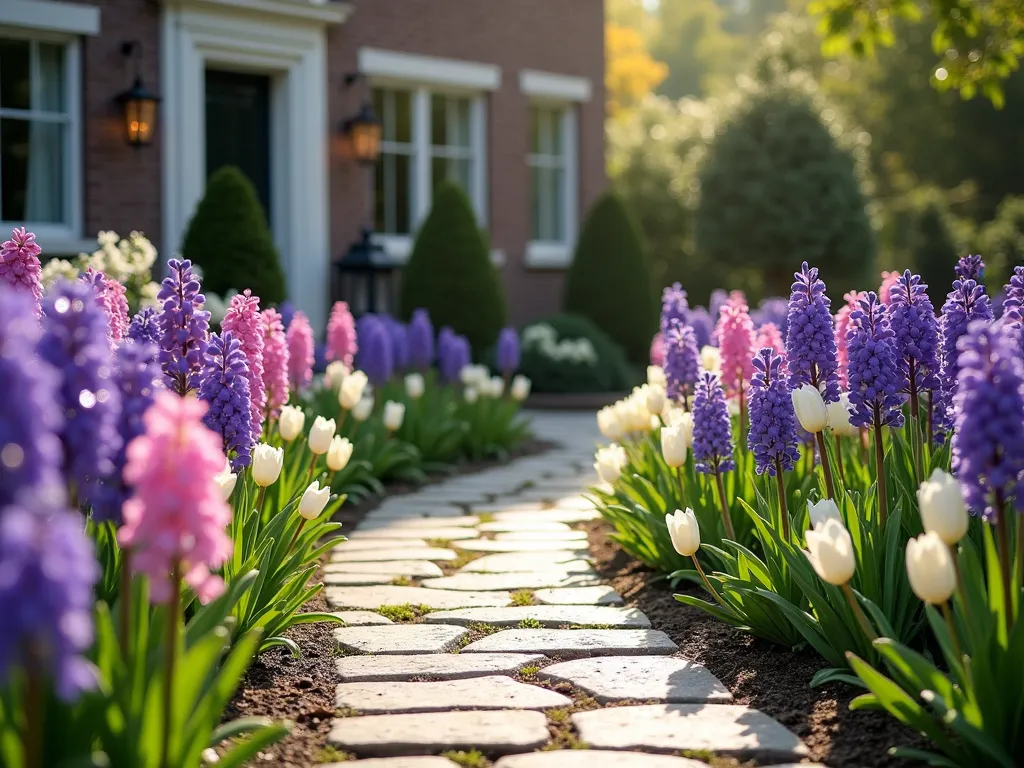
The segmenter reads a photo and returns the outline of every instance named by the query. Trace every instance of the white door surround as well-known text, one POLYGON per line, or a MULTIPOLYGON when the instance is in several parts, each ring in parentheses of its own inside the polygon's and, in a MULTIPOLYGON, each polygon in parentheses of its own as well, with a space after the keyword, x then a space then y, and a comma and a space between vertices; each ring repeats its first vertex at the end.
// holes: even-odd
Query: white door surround
POLYGON ((162 33, 163 245, 165 258, 178 251, 186 227, 206 187, 204 74, 208 68, 265 74, 271 76, 271 218, 274 223, 274 234, 293 303, 307 313, 314 328, 322 328, 326 321, 327 287, 330 283, 328 170, 330 134, 326 105, 327 95, 326 26, 344 21, 351 8, 338 2, 316 5, 305 0, 163 0, 162 33))

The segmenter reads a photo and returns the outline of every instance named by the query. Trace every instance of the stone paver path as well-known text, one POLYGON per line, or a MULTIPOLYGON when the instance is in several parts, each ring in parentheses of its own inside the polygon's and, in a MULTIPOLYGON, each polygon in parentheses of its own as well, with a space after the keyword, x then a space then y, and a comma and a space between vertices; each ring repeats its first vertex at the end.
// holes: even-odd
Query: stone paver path
POLYGON ((598 515, 585 495, 592 481, 592 451, 598 438, 592 414, 545 414, 534 419, 535 433, 562 446, 554 451, 383 501, 345 541, 334 548, 324 572, 326 602, 347 624, 334 630, 337 658, 336 716, 327 739, 331 746, 358 759, 340 764, 377 768, 452 768, 446 752, 479 750, 498 768, 700 768, 705 762, 676 755, 689 751, 756 759, 761 764, 799 762, 808 752, 795 735, 763 713, 733 704, 731 692, 706 668, 680 656, 678 647, 638 609, 623 607, 623 597, 601 581, 590 561, 584 524, 598 515))

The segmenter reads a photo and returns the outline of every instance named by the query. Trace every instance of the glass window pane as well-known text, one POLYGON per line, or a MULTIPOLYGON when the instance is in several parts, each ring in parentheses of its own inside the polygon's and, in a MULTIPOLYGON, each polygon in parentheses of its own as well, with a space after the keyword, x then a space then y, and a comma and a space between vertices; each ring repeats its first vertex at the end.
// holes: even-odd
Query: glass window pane
POLYGON ((471 172, 471 163, 469 159, 463 158, 449 158, 436 156, 431 159, 432 182, 431 186, 434 191, 446 180, 451 180, 457 183, 471 196, 471 190, 470 176, 471 172))
POLYGON ((411 234, 412 204, 411 161, 410 155, 394 155, 395 170, 394 175, 394 209, 393 234, 411 234))
POLYGON ((391 140, 392 121, 387 116, 386 98, 387 92, 381 88, 374 88, 372 91, 372 103, 374 112, 378 118, 382 121, 382 138, 385 140, 391 140))
POLYGON ((535 106, 531 106, 530 111, 530 152, 537 155, 540 151, 540 109, 535 106))
POLYGON ((431 143, 435 146, 444 146, 448 143, 447 120, 447 104, 448 100, 445 96, 436 94, 431 94, 431 143))
POLYGON ((39 66, 39 80, 36 84, 35 99, 35 108, 43 111, 61 112, 65 111, 64 46, 41 42, 38 46, 39 66))
POLYGON ((550 240, 561 242, 565 240, 564 224, 565 220, 564 177, 564 169, 556 168, 549 171, 552 188, 550 192, 551 204, 551 225, 550 240))
POLYGON ((542 240, 541 225, 541 182, 540 169, 536 167, 531 169, 531 239, 537 241, 542 240))
POLYGON ((29 109, 31 105, 30 73, 31 69, 31 43, 26 40, 14 40, 0 38, 0 107, 16 109, 29 109))
POLYGON ((450 142, 452 145, 469 148, 470 144, 471 103, 469 99, 461 98, 454 100, 454 108, 452 112, 455 121, 455 125, 450 127, 450 142))
POLYGON ((382 233, 387 232, 387 221, 385 192, 388 186, 389 171, 392 159, 392 155, 382 154, 375 168, 374 211, 374 230, 382 233))
POLYGON ((394 113, 393 117, 394 123, 393 134, 394 140, 403 143, 412 143, 412 93, 408 91, 394 91, 394 113))
POLYGON ((64 219, 64 125, 57 123, 33 122, 15 119, 1 119, 0 124, 0 197, 3 201, 0 216, 4 221, 22 221, 36 223, 61 223, 64 219))
POLYGON ((561 156, 563 152, 563 137, 562 133, 563 115, 563 110, 552 110, 550 114, 551 145, 551 153, 557 156, 561 156))

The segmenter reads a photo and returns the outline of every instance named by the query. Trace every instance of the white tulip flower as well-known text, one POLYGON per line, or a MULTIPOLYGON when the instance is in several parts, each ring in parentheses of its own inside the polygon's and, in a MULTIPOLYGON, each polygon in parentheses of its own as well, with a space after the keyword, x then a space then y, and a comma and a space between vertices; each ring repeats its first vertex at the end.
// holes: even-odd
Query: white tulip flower
POLYGON ((325 419, 321 416, 317 416, 311 428, 308 440, 308 446, 312 453, 319 455, 325 454, 329 449, 336 430, 336 424, 334 419, 325 419))
POLYGON ((280 416, 278 420, 278 430, 283 440, 290 442, 296 438, 302 431, 304 427, 305 417, 304 411, 300 408, 295 406, 286 405, 282 407, 280 416))
POLYGON ((954 477, 940 469, 936 468, 928 479, 923 482, 917 491, 917 495, 923 526, 926 532, 934 532, 948 545, 952 547, 963 538, 967 531, 969 523, 968 511, 961 487, 954 477))
POLYGON ((343 409, 350 410, 354 408, 363 397, 365 391, 368 383, 368 378, 364 372, 360 371, 353 371, 344 377, 340 384, 339 395, 339 403, 343 409))
POLYGON ((672 468, 681 467, 686 461, 688 446, 681 428, 677 426, 670 426, 661 428, 661 446, 664 459, 667 465, 672 468))
POLYGON ((321 489, 317 481, 313 481, 304 492, 300 500, 298 508, 298 512, 305 520, 312 520, 317 518, 323 510, 328 502, 331 494, 329 485, 322 488, 321 489))
POLYGON ((254 480, 260 487, 268 487, 278 480, 283 466, 283 448, 275 448, 265 443, 261 443, 253 449, 251 466, 254 480))
POLYGON ((806 532, 807 556, 817 574, 823 581, 836 586, 842 586, 848 583, 855 571, 856 563, 852 540, 849 533, 840 521, 830 518, 806 532))
POLYGON ((394 432, 401 428, 404 419, 405 411, 405 404, 393 401, 386 401, 383 413, 383 421, 385 426, 389 431, 394 432))
POLYGON ((814 502, 808 502, 808 510, 811 526, 811 528, 815 528, 818 524, 823 523, 829 519, 834 519, 842 523, 842 519, 840 511, 835 501, 827 498, 814 502))
POLYGON ((348 439, 336 435, 332 440, 326 457, 326 461, 328 469, 333 472, 341 471, 348 463, 352 455, 354 446, 348 439))
POLYGON ((860 430, 850 422, 851 410, 849 393, 845 392, 840 395, 840 401, 827 404, 827 416, 828 426, 834 434, 843 437, 856 436, 860 430))
POLYGON ((532 387, 532 383, 530 379, 524 375, 520 374, 513 378, 510 389, 510 393, 513 399, 518 402, 523 402, 529 397, 532 387))
POLYGON ((822 431, 828 423, 828 411, 821 395, 817 388, 809 384, 805 384, 792 391, 792 399, 795 412, 798 420, 803 429, 811 433, 817 433, 822 431))
POLYGON ((425 388, 425 381, 423 375, 419 373, 411 373, 406 376, 404 381, 406 393, 409 398, 413 400, 418 400, 424 394, 425 388))
POLYGON ((934 530, 909 540, 906 549, 906 567, 911 587, 917 597, 928 604, 940 605, 950 599, 956 588, 956 574, 949 547, 934 530))
POLYGON ((217 484, 221 491, 222 498, 225 502, 229 499, 237 481, 237 475, 232 472, 230 461, 225 457, 225 466, 223 470, 214 476, 214 480, 217 484))
POLYGON ((364 422, 369 418, 372 413, 374 405, 374 400, 372 396, 367 396, 361 398, 351 409, 352 416, 357 421, 364 422))
POLYGON ((677 509, 673 514, 666 514, 665 520, 673 546, 680 555, 687 557, 693 556, 699 549, 701 542, 698 522, 692 509, 688 507, 685 512, 677 509))

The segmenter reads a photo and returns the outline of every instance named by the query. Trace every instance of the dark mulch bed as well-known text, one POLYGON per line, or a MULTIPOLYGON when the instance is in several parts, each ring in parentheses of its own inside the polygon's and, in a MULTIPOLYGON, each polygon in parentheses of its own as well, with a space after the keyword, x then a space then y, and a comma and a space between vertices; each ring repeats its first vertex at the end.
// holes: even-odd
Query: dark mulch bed
POLYGON ((812 759, 834 768, 879 768, 920 765, 888 756, 887 750, 894 745, 926 747, 925 741, 884 713, 849 711, 849 702, 863 692, 837 683, 812 689, 808 686, 813 675, 826 664, 814 653, 793 653, 740 632, 694 608, 676 602, 667 582, 623 552, 607 535, 610 528, 601 521, 589 525, 591 551, 598 571, 622 594, 629 606, 638 608, 649 617, 654 628, 665 632, 679 645, 683 656, 703 664, 727 686, 737 702, 762 710, 793 730, 810 749, 812 759))
MULTIPOLYGON (((334 691, 338 681, 334 665, 333 624, 306 624, 294 628, 286 634, 298 644, 302 652, 301 657, 295 660, 283 650, 273 649, 259 656, 250 667, 224 716, 224 720, 253 716, 261 716, 293 723, 292 731, 281 741, 265 750, 259 761, 260 766, 287 768, 307 768, 321 762, 330 762, 331 754, 325 750, 330 724, 335 712, 334 691)), ((334 518, 344 523, 343 532, 353 530, 366 514, 381 503, 383 497, 373 497, 358 504, 346 505, 334 518)), ((513 454, 513 459, 550 450, 553 444, 531 439, 513 454)), ((469 474, 507 463, 502 461, 488 460, 462 464, 456 467, 455 474, 469 474)), ((329 611, 322 594, 305 606, 304 611, 329 611)), ((416 491, 416 486, 388 486, 388 496, 416 491)))

